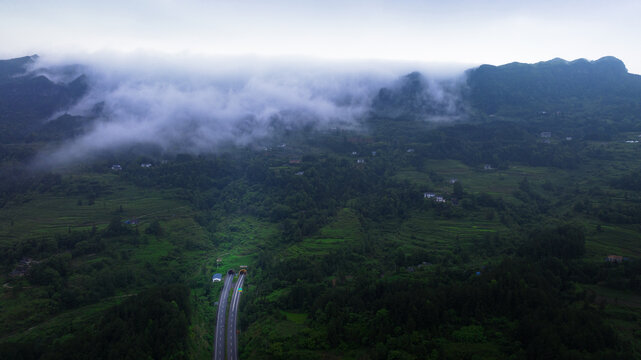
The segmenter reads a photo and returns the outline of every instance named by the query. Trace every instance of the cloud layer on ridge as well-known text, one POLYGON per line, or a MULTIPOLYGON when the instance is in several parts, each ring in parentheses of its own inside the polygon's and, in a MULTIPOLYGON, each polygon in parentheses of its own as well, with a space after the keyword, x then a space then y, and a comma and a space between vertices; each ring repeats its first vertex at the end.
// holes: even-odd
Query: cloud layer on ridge
MULTIPOLYGON (((325 62, 306 59, 268 59, 233 57, 162 56, 143 54, 115 55, 109 53, 89 56, 51 58, 41 57, 31 71, 46 74, 53 81, 67 82, 82 73, 87 76, 89 91, 81 100, 66 112, 72 115, 97 116, 84 134, 53 150, 48 160, 55 162, 68 162, 135 145, 150 145, 171 153, 184 152, 197 154, 213 152, 223 145, 245 146, 269 137, 276 129, 310 127, 317 129, 332 127, 354 128, 369 110, 372 100, 381 88, 397 79, 400 75, 416 68, 416 64, 363 63, 351 62, 325 62), (70 63, 81 64, 71 71, 70 63)), ((443 75, 444 71, 434 71, 435 75, 443 75)))

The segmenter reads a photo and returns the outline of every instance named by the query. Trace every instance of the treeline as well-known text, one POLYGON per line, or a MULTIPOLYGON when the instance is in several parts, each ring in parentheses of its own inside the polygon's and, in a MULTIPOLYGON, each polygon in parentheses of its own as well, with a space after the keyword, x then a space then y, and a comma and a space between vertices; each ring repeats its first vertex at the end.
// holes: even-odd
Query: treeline
POLYGON ((58 174, 48 173, 34 173, 20 166, 6 166, 0 168, 0 209, 4 207, 7 202, 19 196, 32 192, 43 193, 51 190, 56 186, 62 183, 62 176, 58 174))
POLYGON ((270 316, 280 320, 279 309, 310 314, 309 329, 292 337, 254 336, 245 348, 245 355, 260 359, 276 358, 289 359, 319 358, 320 354, 331 349, 362 349, 359 356, 374 359, 402 358, 451 359, 469 358, 572 359, 632 358, 631 350, 605 322, 591 291, 580 291, 572 284, 577 281, 594 283, 606 278, 628 279, 622 286, 638 286, 637 266, 632 263, 616 267, 572 260, 582 254, 585 236, 579 227, 567 224, 533 233, 524 246, 524 255, 510 257, 476 270, 449 266, 437 262, 411 272, 385 273, 385 268, 377 266, 363 268, 368 258, 352 247, 319 258, 263 259, 264 272, 274 277, 253 280, 258 285, 241 309, 249 318, 242 321, 244 329, 259 316, 270 316), (276 302, 264 296, 279 288, 286 289, 276 302), (327 281, 328 276, 334 276, 337 282, 327 281))
POLYGON ((283 235, 287 242, 299 241, 304 237, 313 234, 349 202, 355 208, 373 218, 403 217, 407 211, 422 204, 419 191, 415 186, 384 176, 393 166, 391 158, 382 156, 370 159, 365 166, 357 164, 356 159, 347 159, 330 155, 322 157, 306 156, 297 164, 283 166, 283 159, 263 159, 260 154, 247 154, 240 156, 185 157, 178 161, 147 169, 124 170, 121 176, 140 186, 178 187, 189 189, 185 195, 203 213, 196 219, 202 225, 214 231, 218 219, 231 213, 242 213, 280 224, 283 235))
MULTIPOLYGON (((120 247, 136 246, 150 241, 149 235, 141 235, 137 228, 124 224, 117 215, 104 230, 72 231, 48 237, 34 238, 13 243, 3 243, 0 253, 0 264, 8 272, 15 267, 20 269, 19 262, 27 260, 31 263, 22 267, 23 275, 30 284, 40 287, 43 291, 38 292, 48 303, 47 309, 51 314, 96 302, 101 299, 115 295, 117 290, 143 286, 148 282, 160 284, 178 280, 168 269, 157 269, 150 264, 144 266, 129 264, 122 266, 129 261, 129 252, 120 247), (89 262, 78 259, 93 254, 101 254, 96 260, 89 262)), ((149 225, 145 232, 155 237, 163 233, 158 223, 149 225)), ((20 282, 16 291, 23 287, 20 282)))
POLYGON ((126 299, 120 304, 109 309, 92 325, 69 329, 69 334, 53 343, 47 343, 39 340, 17 343, 5 342, 0 345, 0 356, 4 359, 26 360, 31 359, 51 360, 58 359, 180 359, 188 359, 188 335, 191 312, 188 287, 182 285, 170 285, 153 288, 126 299))
POLYGON ((69 228, 67 232, 23 240, 12 243, 3 243, 0 253, 0 265, 9 266, 24 257, 32 257, 36 259, 45 259, 53 255, 61 253, 67 253, 72 257, 77 257, 91 253, 98 253, 105 249, 105 239, 119 236, 118 241, 136 243, 140 234, 136 228, 123 223, 121 218, 117 215, 112 218, 109 224, 104 230, 100 230, 94 225, 91 230, 73 231, 69 228))
POLYGON ((362 283, 355 287, 332 288, 315 302, 310 312, 318 323, 327 323, 327 341, 331 347, 345 343, 375 349, 370 353, 373 358, 387 358, 392 352, 426 358, 436 350, 441 358, 457 358, 461 355, 470 356, 478 349, 470 345, 466 355, 464 350, 468 343, 487 342, 495 345, 479 355, 505 357, 509 355, 525 358, 569 358, 573 356, 588 359, 606 356, 625 356, 613 330, 604 324, 600 315, 588 303, 577 309, 568 300, 568 277, 560 271, 549 267, 549 262, 537 263, 519 260, 506 260, 478 276, 472 275, 439 273, 437 277, 423 279, 419 276, 413 279, 378 280, 362 283), (470 325, 479 326, 481 334, 475 339, 462 342, 457 337, 455 331, 470 325), (458 343, 460 350, 454 351, 441 341, 458 343), (420 340, 417 344, 411 340, 417 336, 420 340))
MULTIPOLYGON (((554 142, 546 143, 540 136, 540 132, 550 130, 543 126, 530 126, 508 121, 493 121, 493 122, 474 124, 462 124, 429 131, 421 140, 425 144, 417 149, 417 153, 425 157, 441 159, 456 159, 468 165, 477 167, 488 164, 495 168, 504 169, 514 164, 522 164, 532 166, 546 166, 567 169, 573 169, 583 162, 582 151, 586 145, 580 141, 565 141, 565 135, 559 139, 559 135, 555 134, 554 142)), ((573 134, 572 129, 562 132, 566 134, 573 134)))
POLYGON ((612 185, 622 189, 634 191, 641 191, 641 169, 639 170, 633 171, 628 174, 622 176, 617 178, 612 181, 612 185))

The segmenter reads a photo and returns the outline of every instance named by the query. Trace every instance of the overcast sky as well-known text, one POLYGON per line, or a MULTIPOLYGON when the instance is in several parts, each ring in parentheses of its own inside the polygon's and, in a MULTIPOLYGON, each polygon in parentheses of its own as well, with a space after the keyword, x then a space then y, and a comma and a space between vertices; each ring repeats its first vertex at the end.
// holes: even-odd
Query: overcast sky
POLYGON ((641 46, 637 43, 641 30, 641 0, 584 1, 544 0, 447 0, 274 0, 121 0, 99 1, 77 0, 0 0, 0 57, 5 58, 36 53, 44 55, 55 54, 112 51, 149 51, 157 53, 221 54, 275 56, 297 56, 337 59, 375 59, 474 64, 501 64, 514 61, 533 62, 559 57, 570 60, 582 57, 593 60, 610 54, 624 60, 630 72, 641 73, 641 46))

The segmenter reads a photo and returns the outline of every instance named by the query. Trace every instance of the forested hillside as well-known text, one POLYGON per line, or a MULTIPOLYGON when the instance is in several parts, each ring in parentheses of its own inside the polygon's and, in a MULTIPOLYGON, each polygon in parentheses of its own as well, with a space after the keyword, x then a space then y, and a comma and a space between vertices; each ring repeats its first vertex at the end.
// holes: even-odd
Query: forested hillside
MULTIPOLYGON (((125 148, 61 169, 36 170, 28 166, 35 156, 69 135, 62 123, 80 133, 91 118, 64 117, 42 126, 18 101, 2 101, 0 118, 6 129, 18 129, 17 118, 38 125, 30 138, 23 131, 3 132, 0 153, 0 359, 142 359, 211 359, 216 311, 222 284, 210 281, 213 273, 249 266, 240 306, 240 359, 641 359, 641 162, 640 77, 628 73, 618 59, 606 58, 591 62, 582 60, 481 67, 467 71, 465 81, 435 82, 414 72, 376 93, 371 110, 356 127, 285 129, 260 142, 204 154, 145 151, 146 147, 125 148), (434 97, 435 89, 446 91, 444 96, 434 97)), ((51 103, 42 103, 43 114, 64 109, 81 94, 83 78, 57 85, 46 79, 14 77, 29 58, 0 63, 0 88, 35 102, 51 93, 51 103), (38 95, 24 97, 24 86, 38 95)))
POLYGON ((475 108, 487 114, 496 114, 522 115, 530 111, 553 113, 557 112, 590 114, 601 116, 626 116, 639 109, 639 98, 641 94, 641 76, 628 73, 623 62, 615 57, 605 57, 594 61, 582 59, 567 61, 559 58, 534 64, 513 63, 500 66, 484 65, 468 71, 467 83, 469 87, 469 97, 475 108))
POLYGON ((82 97, 87 89, 86 77, 81 75, 67 83, 58 83, 53 81, 45 75, 28 71, 36 59, 37 55, 9 60, 0 60, 0 142, 4 144, 24 141, 31 142, 38 139, 57 140, 67 137, 79 128, 79 123, 71 127, 64 118, 59 121, 48 118, 57 112, 64 110, 82 97), (51 127, 46 120, 51 120, 57 124, 51 127), (50 136, 52 131, 55 136, 50 136))

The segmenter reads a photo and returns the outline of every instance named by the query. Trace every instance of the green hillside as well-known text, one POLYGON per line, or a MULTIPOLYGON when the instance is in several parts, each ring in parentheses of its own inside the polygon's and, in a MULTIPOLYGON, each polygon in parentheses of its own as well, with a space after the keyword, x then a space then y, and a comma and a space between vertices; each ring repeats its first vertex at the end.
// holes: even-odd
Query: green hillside
POLYGON ((420 74, 413 73, 382 93, 377 106, 406 108, 407 112, 373 110, 358 130, 325 130, 285 131, 266 148, 250 145, 202 155, 145 153, 144 148, 124 149, 50 172, 34 171, 24 165, 57 136, 30 142, 19 136, 2 139, 0 165, 0 359, 77 359, 96 358, 211 359, 214 324, 222 284, 210 281, 213 273, 249 266, 240 306, 239 352, 242 359, 641 359, 641 161, 641 119, 636 111, 638 78, 612 57, 592 62, 555 60, 544 63, 481 67, 468 73, 467 116, 435 125, 424 118, 444 112, 440 102, 408 108, 402 92, 422 91, 420 74))

